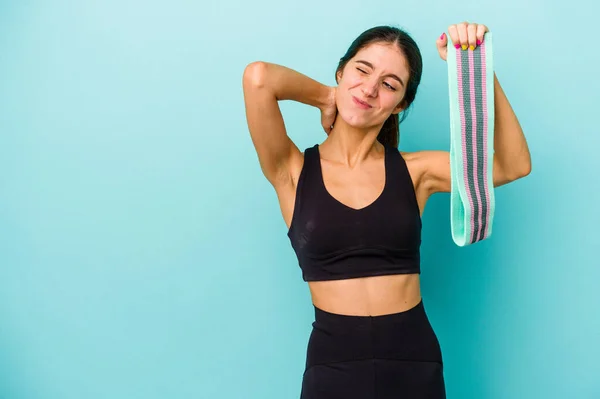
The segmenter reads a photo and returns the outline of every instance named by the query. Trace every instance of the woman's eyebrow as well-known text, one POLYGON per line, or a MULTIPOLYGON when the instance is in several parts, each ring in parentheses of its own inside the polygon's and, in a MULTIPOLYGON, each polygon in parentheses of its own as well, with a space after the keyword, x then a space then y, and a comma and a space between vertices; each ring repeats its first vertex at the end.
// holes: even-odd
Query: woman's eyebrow
MULTIPOLYGON (((398 81, 403 87, 405 86, 403 81, 397 75, 393 74, 389 74, 385 76, 388 76, 398 81)), ((360 63, 361 63, 367 66, 372 69, 374 69, 373 65, 369 62, 364 60, 358 60, 355 62, 360 63)))

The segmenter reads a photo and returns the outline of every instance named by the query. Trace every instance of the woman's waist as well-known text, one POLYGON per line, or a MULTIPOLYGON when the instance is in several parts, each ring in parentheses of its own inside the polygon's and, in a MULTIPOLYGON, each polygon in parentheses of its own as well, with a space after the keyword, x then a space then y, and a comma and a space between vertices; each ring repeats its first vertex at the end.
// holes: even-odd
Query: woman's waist
POLYGON ((406 311, 414 307, 421 301, 420 282, 419 274, 401 274, 354 278, 340 280, 318 281, 309 281, 309 286, 313 304, 316 308, 333 314, 359 316, 374 316, 390 314, 406 311))

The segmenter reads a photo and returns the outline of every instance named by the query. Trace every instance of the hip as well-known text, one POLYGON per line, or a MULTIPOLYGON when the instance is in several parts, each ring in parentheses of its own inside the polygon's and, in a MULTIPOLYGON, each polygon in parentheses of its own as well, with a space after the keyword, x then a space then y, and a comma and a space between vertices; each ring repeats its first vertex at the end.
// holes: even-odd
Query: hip
POLYGON ((332 313, 314 306, 315 317, 308 343, 306 363, 306 369, 314 366, 342 362, 371 359, 381 359, 405 362, 430 362, 442 365, 442 354, 439 341, 426 313, 423 302, 421 299, 418 304, 407 310, 389 314, 374 316, 356 316, 332 313))
POLYGON ((315 319, 308 347, 306 367, 302 380, 301 399, 379 399, 404 397, 414 399, 446 399, 445 386, 441 350, 436 336, 430 324, 421 301, 415 306, 405 311, 378 316, 352 316, 330 313, 315 307, 315 319))

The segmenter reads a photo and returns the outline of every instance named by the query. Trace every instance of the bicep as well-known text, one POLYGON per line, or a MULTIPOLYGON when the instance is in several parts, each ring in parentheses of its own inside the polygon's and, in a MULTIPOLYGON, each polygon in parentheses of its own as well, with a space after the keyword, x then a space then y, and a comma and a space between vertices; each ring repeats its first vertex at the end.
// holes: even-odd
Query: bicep
POLYGON ((287 134, 277 99, 273 93, 264 87, 264 82, 266 70, 264 63, 256 62, 246 66, 243 77, 243 85, 244 99, 247 123, 253 144, 257 153, 261 169, 266 178, 274 185, 281 180, 290 178, 290 160, 294 157, 300 157, 301 153, 287 134))

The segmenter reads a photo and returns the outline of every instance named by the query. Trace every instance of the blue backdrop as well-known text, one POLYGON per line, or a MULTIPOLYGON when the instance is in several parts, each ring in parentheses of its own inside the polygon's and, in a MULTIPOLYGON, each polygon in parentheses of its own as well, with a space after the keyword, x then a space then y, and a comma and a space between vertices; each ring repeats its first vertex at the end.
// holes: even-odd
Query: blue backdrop
MULTIPOLYGON (((401 128, 401 150, 449 149, 449 114, 446 64, 438 56, 434 41, 451 24, 467 20, 487 24, 494 34, 496 73, 522 123, 532 153, 533 171, 527 178, 497 189, 494 234, 489 240, 467 248, 455 247, 450 235, 449 194, 432 196, 424 214, 422 281, 424 302, 442 346, 449 398, 600 398, 600 299, 598 151, 598 35, 594 2, 581 0, 552 5, 542 1, 462 2, 307 1, 284 3, 273 0, 225 2, 113 0, 98 2, 3 0, 0 11, 0 399, 297 398, 313 314, 309 293, 288 241, 275 193, 260 171, 245 121, 241 79, 245 65, 258 59, 283 64, 332 86, 336 62, 359 32, 377 24, 392 24, 407 29, 420 45, 424 58, 424 78, 412 112, 401 128)), ((301 149, 324 140, 317 109, 286 101, 282 107, 289 133, 301 149)))

